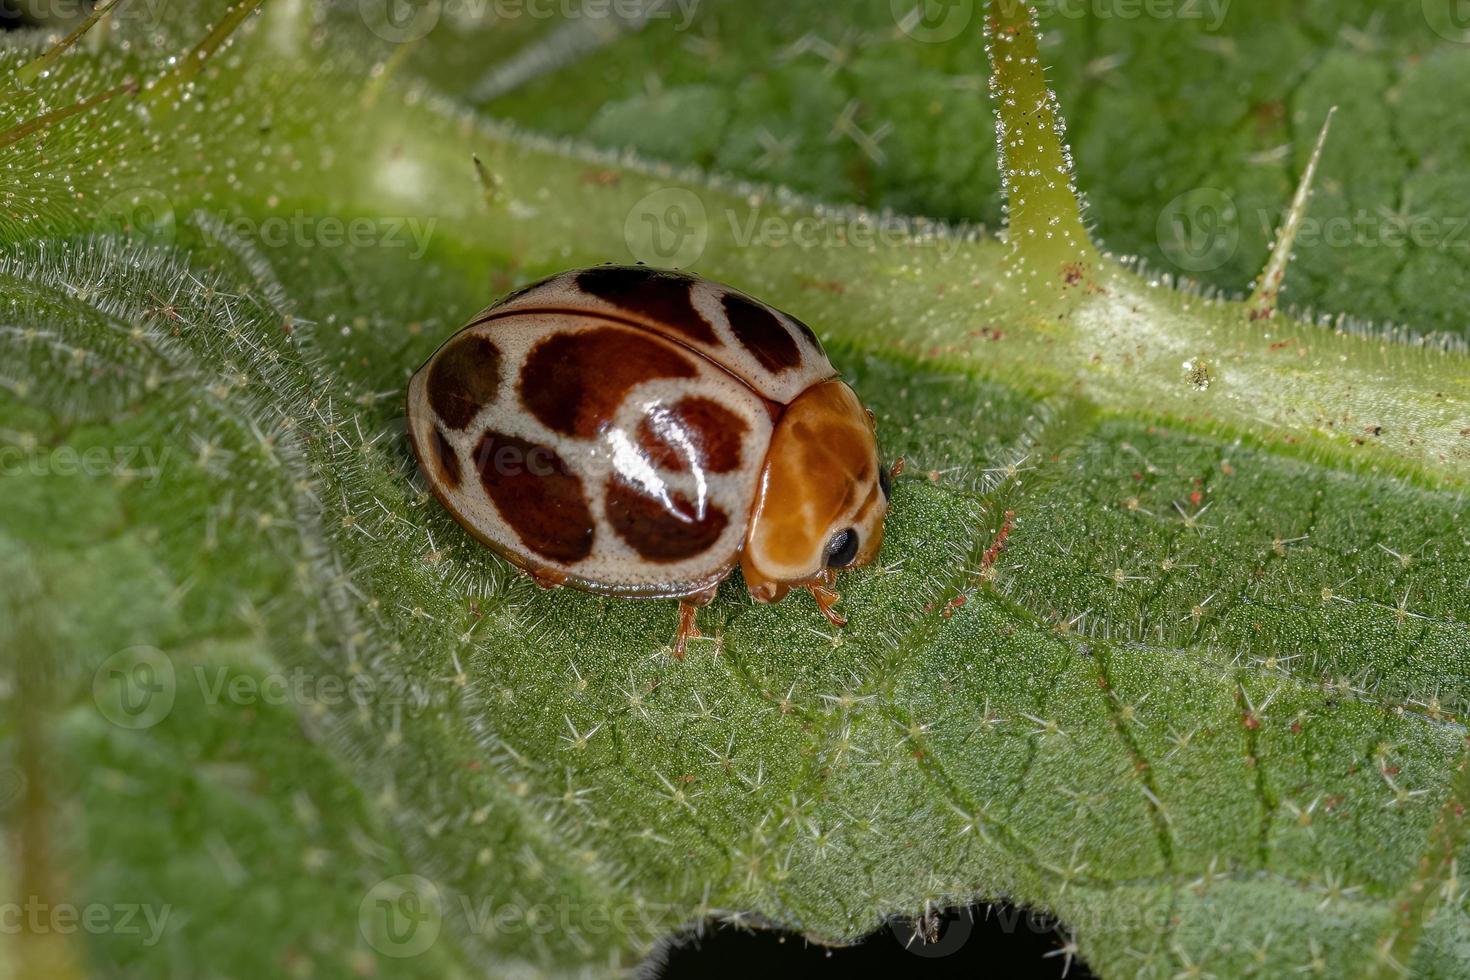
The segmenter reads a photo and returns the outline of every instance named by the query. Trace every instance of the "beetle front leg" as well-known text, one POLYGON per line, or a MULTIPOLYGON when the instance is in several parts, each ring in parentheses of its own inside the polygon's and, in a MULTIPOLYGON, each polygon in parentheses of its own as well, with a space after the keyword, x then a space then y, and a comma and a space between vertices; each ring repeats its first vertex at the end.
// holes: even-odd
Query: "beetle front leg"
POLYGON ((718 591, 718 582, 700 592, 679 598, 679 624, 672 647, 673 656, 680 661, 685 660, 688 639, 701 639, 702 635, 697 626, 697 610, 713 601, 718 591))
POLYGON ((698 606, 685 599, 681 599, 679 605, 679 623, 672 649, 673 655, 675 659, 680 661, 685 660, 688 640, 692 638, 700 638, 702 635, 698 628, 696 618, 698 606))
POLYGON ((831 570, 825 570, 816 581, 808 583, 805 587, 810 593, 824 617, 835 627, 840 628, 846 625, 847 619, 836 611, 835 607, 842 597, 834 588, 836 576, 831 570))

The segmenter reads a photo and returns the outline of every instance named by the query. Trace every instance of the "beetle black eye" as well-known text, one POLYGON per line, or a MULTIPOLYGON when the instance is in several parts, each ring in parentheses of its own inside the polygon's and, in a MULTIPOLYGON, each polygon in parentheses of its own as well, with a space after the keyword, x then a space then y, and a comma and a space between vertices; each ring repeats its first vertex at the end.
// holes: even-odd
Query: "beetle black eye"
POLYGON ((878 479, 881 492, 886 500, 891 498, 892 478, 890 472, 887 468, 883 467, 880 460, 878 468, 878 479))
POLYGON ((826 565, 830 568, 840 568, 849 565, 856 557, 859 545, 858 535, 855 530, 848 528, 835 535, 830 541, 826 551, 826 565))

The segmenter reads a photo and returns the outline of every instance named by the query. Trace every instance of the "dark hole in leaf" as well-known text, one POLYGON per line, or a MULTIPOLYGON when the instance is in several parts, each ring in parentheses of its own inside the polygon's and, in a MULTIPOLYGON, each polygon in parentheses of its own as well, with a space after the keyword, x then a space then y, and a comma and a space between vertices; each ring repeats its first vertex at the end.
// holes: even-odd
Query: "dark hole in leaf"
POLYGON ((874 976, 926 978, 967 978, 992 976, 1029 980, 1090 980, 1094 976, 1079 958, 1066 956, 1068 931, 1056 918, 1039 912, 1003 903, 968 906, 936 912, 923 924, 911 919, 893 919, 852 946, 833 948, 812 944, 797 933, 708 923, 697 933, 692 930, 666 939, 639 970, 640 980, 708 980, 712 978, 804 978, 874 976))

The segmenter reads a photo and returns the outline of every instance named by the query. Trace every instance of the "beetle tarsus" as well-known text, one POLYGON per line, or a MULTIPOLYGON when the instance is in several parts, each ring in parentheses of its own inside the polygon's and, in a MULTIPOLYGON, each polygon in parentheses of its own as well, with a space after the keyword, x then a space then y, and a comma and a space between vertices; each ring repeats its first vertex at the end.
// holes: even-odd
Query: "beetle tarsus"
POLYGON ((549 590, 558 588, 565 584, 565 576, 552 573, 546 573, 534 571, 526 572, 539 588, 549 590))
POLYGON ((698 638, 702 636, 698 628, 696 619, 698 606, 686 600, 681 599, 679 606, 679 625, 673 644, 673 655, 676 660, 683 661, 686 656, 688 639, 698 638))
POLYGON ((835 607, 841 598, 840 594, 827 585, 819 584, 811 584, 806 586, 816 603, 820 611, 833 626, 840 628, 846 625, 847 619, 836 611, 835 607))

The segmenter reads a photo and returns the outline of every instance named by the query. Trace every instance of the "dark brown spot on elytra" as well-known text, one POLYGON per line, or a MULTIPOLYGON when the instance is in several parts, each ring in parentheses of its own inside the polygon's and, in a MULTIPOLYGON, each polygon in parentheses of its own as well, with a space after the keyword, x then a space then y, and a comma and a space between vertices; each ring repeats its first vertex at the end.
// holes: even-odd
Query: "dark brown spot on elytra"
POLYGON ((741 449, 748 426, 744 419, 709 398, 693 396, 683 398, 671 405, 661 405, 654 408, 641 420, 637 433, 638 444, 655 468, 687 473, 694 465, 709 472, 724 473, 735 470, 740 465, 741 449))
POLYGON ((584 270, 577 275, 577 285, 582 291, 612 304, 629 313, 641 316, 668 329, 689 340, 713 346, 721 343, 710 325, 693 306, 691 290, 697 280, 685 274, 636 266, 604 266, 584 270))
POLYGON ((559 333, 543 339, 531 350, 522 369, 519 389, 522 402, 535 417, 554 431, 588 439, 610 420, 630 389, 638 384, 662 378, 690 378, 697 374, 688 356, 671 346, 629 327, 604 327, 573 333, 559 333))
POLYGON ((431 408, 451 429, 464 430, 482 408, 495 400, 501 377, 501 353, 494 343, 479 334, 463 334, 452 339, 436 356, 430 368, 426 386, 426 393, 431 408))
POLYGON ((745 348, 750 351, 767 371, 778 373, 798 365, 801 360, 801 353, 795 340, 776 316, 769 309, 742 296, 733 293, 724 295, 723 304, 734 335, 745 348))
POLYGON ((595 523, 586 500, 582 483, 553 449, 507 434, 486 430, 473 455, 483 486, 502 518, 531 550, 546 558, 568 564, 578 562, 591 554, 595 533, 595 523))
POLYGON ((606 483, 606 515, 615 532, 645 559, 657 562, 674 562, 690 558, 707 550, 716 542, 728 523, 728 518, 723 510, 709 505, 702 514, 683 494, 671 491, 667 500, 650 495, 638 486, 614 474, 606 483))
POLYGON ((452 489, 458 487, 462 478, 461 467, 453 447, 440 429, 435 426, 432 441, 433 455, 440 479, 452 489))

